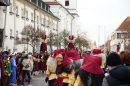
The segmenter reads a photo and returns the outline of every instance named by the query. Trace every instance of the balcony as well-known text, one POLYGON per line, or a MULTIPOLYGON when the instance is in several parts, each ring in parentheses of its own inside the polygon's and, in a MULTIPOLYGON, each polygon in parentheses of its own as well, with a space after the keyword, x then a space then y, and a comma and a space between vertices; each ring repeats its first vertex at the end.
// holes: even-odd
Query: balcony
POLYGON ((45 26, 48 27, 49 27, 49 24, 48 19, 45 23, 45 26))

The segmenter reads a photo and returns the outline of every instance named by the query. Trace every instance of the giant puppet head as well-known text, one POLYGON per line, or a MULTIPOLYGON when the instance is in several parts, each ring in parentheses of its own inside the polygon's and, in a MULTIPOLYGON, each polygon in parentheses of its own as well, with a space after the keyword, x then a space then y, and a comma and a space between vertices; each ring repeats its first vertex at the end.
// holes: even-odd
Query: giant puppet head
POLYGON ((70 40, 73 40, 74 38, 73 34, 72 36, 71 34, 69 37, 70 40))
POLYGON ((46 39, 46 36, 44 32, 41 37, 42 39, 46 39))

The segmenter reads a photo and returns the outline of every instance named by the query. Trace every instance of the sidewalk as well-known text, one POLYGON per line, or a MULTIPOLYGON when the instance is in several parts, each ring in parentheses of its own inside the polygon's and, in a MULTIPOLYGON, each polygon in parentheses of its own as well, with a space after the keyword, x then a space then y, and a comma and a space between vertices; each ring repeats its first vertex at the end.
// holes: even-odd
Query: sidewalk
MULTIPOLYGON (((48 85, 45 81, 45 75, 39 74, 35 75, 37 76, 32 75, 32 77, 31 86, 48 86, 48 85)), ((27 82, 25 82, 25 86, 28 86, 27 82)))

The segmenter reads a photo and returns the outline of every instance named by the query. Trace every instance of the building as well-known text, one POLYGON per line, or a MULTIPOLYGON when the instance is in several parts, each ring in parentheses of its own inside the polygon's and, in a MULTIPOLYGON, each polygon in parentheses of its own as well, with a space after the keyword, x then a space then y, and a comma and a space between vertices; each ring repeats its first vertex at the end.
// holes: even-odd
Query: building
POLYGON ((10 4, 10 0, 0 0, 0 6, 9 6, 10 4))
POLYGON ((59 32, 65 29, 66 29, 71 32, 71 35, 77 36, 77 31, 78 25, 77 25, 79 14, 78 16, 77 9, 77 0, 57 0, 59 1, 55 0, 42 0, 44 1, 48 4, 50 5, 50 9, 53 14, 59 18, 60 18, 61 22, 60 20, 59 23, 58 27, 60 28, 59 31, 59 32))
POLYGON ((74 18, 73 17, 72 24, 72 35, 77 36, 78 22, 78 18, 79 16, 77 10, 77 0, 59 0, 60 3, 72 14, 74 18))
POLYGON ((130 49, 129 47, 130 43, 130 34, 129 36, 128 32, 130 29, 130 28, 124 28, 126 27, 130 27, 130 17, 127 17, 121 24, 111 35, 111 41, 110 45, 111 49, 109 50, 118 52, 127 49, 125 48, 129 48, 130 49))
POLYGON ((32 47, 26 44, 16 45, 14 45, 15 40, 16 38, 20 38, 23 36, 20 34, 23 28, 27 25, 31 25, 36 28, 35 29, 39 28, 43 29, 46 33, 48 36, 51 31, 57 33, 58 29, 57 25, 58 25, 59 18, 58 18, 52 14, 52 12, 50 10, 50 6, 45 3, 41 0, 10 0, 10 5, 11 6, 7 7, 7 11, 4 6, 2 7, 0 7, 0 28, 4 29, 5 13, 7 13, 6 24, 4 39, 4 50, 10 50, 12 53, 13 51, 22 52, 24 50, 30 52, 32 52, 32 47))
POLYGON ((71 13, 62 5, 58 2, 46 2, 46 5, 47 3, 50 7, 50 10, 54 15, 60 19, 60 21, 58 23, 59 32, 58 30, 59 34, 61 31, 66 30, 70 32, 71 32, 72 28, 72 21, 74 17, 73 18, 73 14, 72 16, 71 13))

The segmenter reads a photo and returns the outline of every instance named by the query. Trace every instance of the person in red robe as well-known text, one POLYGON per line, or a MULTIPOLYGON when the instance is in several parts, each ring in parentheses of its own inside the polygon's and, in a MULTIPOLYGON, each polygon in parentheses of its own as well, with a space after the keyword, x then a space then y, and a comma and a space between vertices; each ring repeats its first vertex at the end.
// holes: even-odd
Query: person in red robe
POLYGON ((47 43, 49 39, 50 38, 46 38, 48 37, 44 34, 42 34, 41 39, 42 44, 41 42, 41 44, 40 51, 43 52, 47 51, 47 43))
POLYGON ((74 48, 74 43, 76 38, 74 36, 71 35, 65 39, 68 41, 68 50, 73 50, 74 48))

